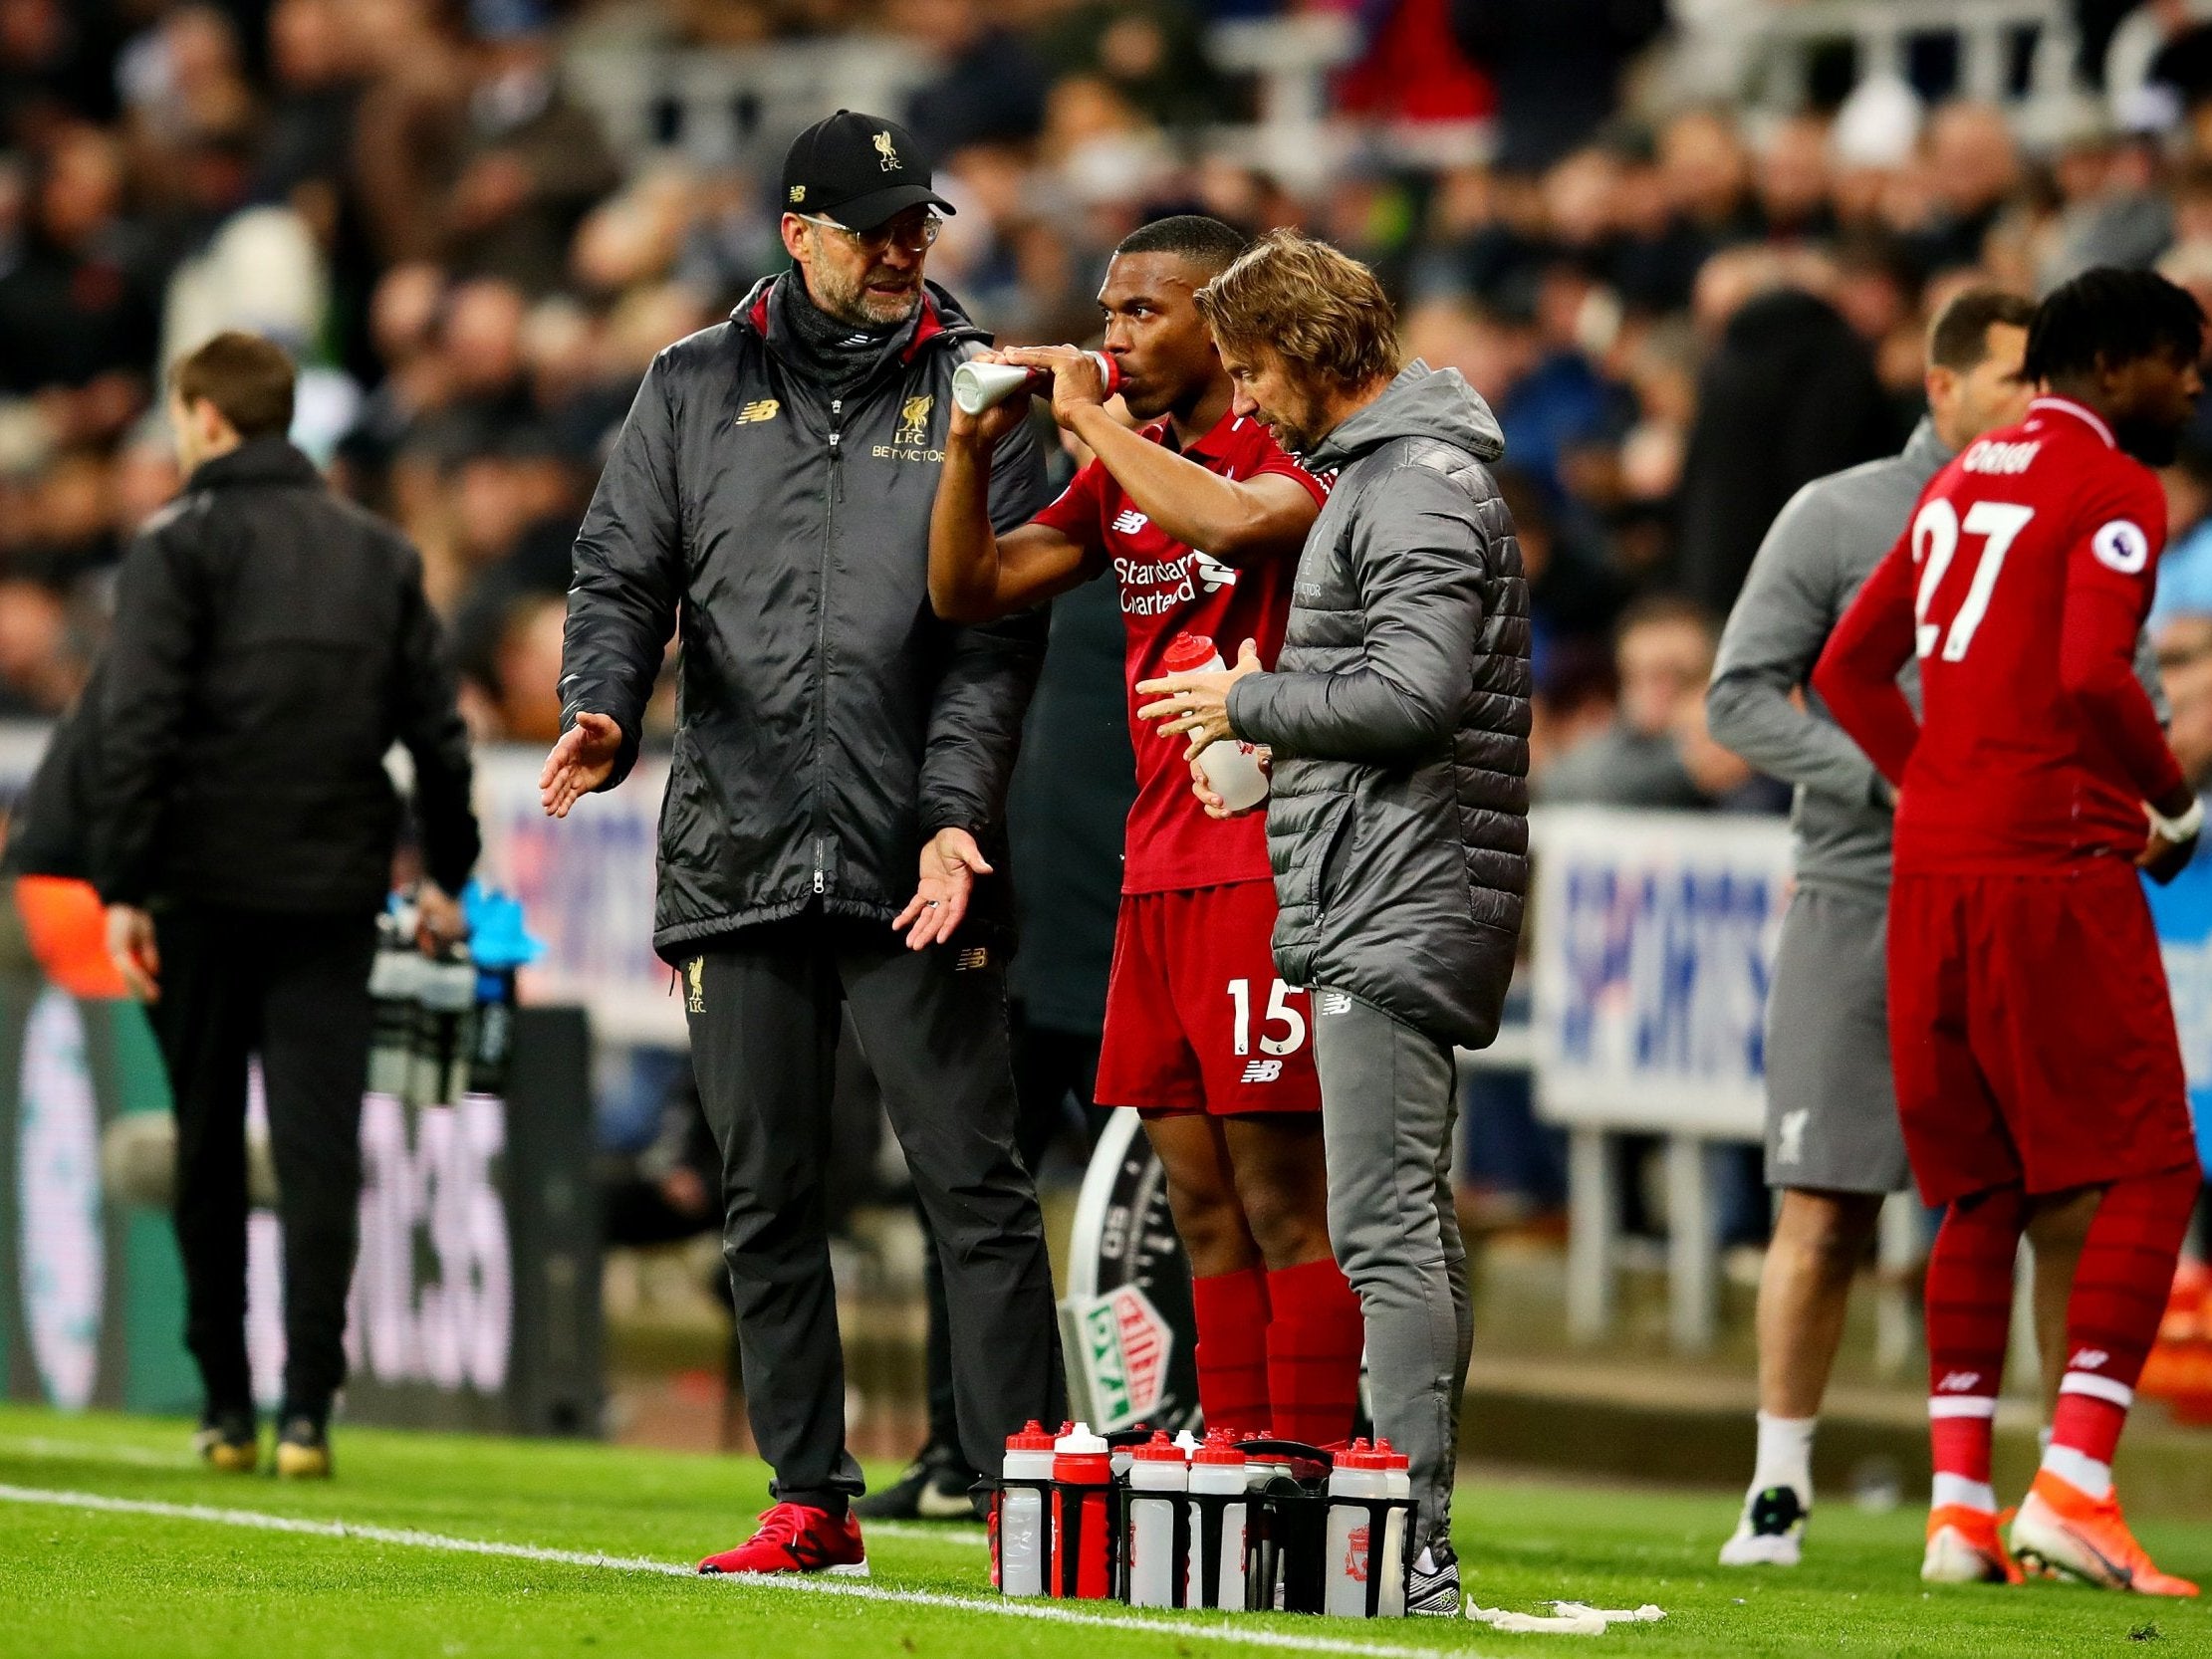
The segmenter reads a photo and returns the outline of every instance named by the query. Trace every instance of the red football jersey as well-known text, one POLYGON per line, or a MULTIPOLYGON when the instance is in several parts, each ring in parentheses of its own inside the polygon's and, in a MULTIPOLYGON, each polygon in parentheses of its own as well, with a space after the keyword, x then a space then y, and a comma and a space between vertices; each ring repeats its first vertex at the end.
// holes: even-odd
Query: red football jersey
POLYGON ((2165 535, 2165 501, 2154 473, 2119 451, 2105 423, 2081 403, 2039 397, 2024 422, 1974 441, 1929 483, 1902 535, 1836 629, 1813 680, 1838 720, 1900 791, 1894 861, 1899 873, 2034 873, 2091 856, 2135 857, 2146 841, 2144 803, 2178 787, 2181 776, 2131 664, 2165 535), (1918 728, 1894 675, 1917 653, 1924 705, 1918 728))
MULTIPOLYGON (((1270 878, 1263 813, 1225 821, 1208 820, 1192 792, 1185 737, 1161 738, 1155 724, 1137 719, 1136 683, 1157 676, 1168 644, 1182 632, 1213 638, 1225 663, 1233 664, 1241 641, 1255 639, 1263 661, 1272 665, 1283 642, 1297 558, 1291 553, 1236 565, 1171 540, 1134 506, 1106 468, 1094 459, 1036 519, 1109 561, 1108 570, 1118 585, 1126 636, 1125 685, 1131 723, 1137 791, 1126 825, 1123 891, 1134 894, 1270 878)), ((1228 414, 1185 455, 1212 473, 1237 481, 1272 472, 1293 478, 1323 502, 1327 487, 1297 465, 1260 424, 1228 414)), ((1171 425, 1165 418, 1142 429, 1149 440, 1172 445, 1171 425)))

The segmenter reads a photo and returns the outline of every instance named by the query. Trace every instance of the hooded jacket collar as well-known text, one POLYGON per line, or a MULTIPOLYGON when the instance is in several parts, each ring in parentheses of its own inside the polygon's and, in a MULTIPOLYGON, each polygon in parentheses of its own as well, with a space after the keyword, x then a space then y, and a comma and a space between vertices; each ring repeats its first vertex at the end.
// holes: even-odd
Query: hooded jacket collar
POLYGON ((1402 369, 1376 399, 1340 424, 1303 461, 1314 471, 1341 469, 1382 445, 1401 438, 1432 438, 1463 450, 1483 462, 1494 461, 1504 453, 1503 432, 1488 405, 1456 369, 1434 370, 1417 358, 1402 369))
MULTIPOLYGON (((909 364, 922 349, 937 339, 989 341, 990 336, 972 324, 953 296, 925 278, 921 307, 886 344, 884 359, 909 364)), ((795 367, 805 367, 805 360, 777 323, 770 296, 780 283, 801 280, 796 270, 761 279, 730 314, 731 324, 754 331, 780 359, 795 367)))
POLYGON ((188 490, 271 484, 321 485, 324 479, 311 459, 283 436, 271 434, 245 440, 237 448, 199 464, 185 484, 188 490))
POLYGON ((1930 478, 1952 459, 1954 452, 1936 432, 1932 417, 1923 415, 1915 425, 1900 454, 1900 459, 1930 478))

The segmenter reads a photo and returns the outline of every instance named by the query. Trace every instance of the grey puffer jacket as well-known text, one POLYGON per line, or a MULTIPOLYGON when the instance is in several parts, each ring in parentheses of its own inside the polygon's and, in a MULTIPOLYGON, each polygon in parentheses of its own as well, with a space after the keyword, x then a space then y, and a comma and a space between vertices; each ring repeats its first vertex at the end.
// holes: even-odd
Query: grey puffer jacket
POLYGON ((1532 679, 1527 590, 1512 522, 1485 464, 1504 452, 1494 415, 1456 370, 1432 371, 1418 360, 1303 460, 1316 472, 1339 469, 1334 492, 1306 541, 1279 669, 1238 681, 1228 704, 1233 730, 1276 754, 1267 829, 1281 911, 1273 941, 1278 968, 1291 983, 1349 991, 1441 1041, 1481 1048, 1495 1037, 1518 942, 1527 876, 1527 781, 1532 679))

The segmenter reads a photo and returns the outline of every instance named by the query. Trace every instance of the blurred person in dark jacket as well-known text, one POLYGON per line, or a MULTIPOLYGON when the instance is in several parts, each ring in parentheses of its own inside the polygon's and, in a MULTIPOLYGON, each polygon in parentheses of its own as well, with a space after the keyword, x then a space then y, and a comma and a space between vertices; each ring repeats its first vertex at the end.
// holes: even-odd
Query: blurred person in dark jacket
POLYGON ((357 1242, 360 1118, 370 1033, 369 976, 401 814, 383 759, 395 741, 411 754, 425 867, 425 943, 459 937, 458 894, 479 851, 467 742, 414 550, 386 524, 337 498, 286 435, 293 412, 294 364, 277 347, 247 334, 222 334, 180 360, 172 374, 169 413, 187 478, 183 495, 142 530, 124 560, 101 705, 92 816, 92 876, 108 909, 109 947, 129 989, 150 1003, 179 1121, 177 1231, 187 1284, 186 1337, 206 1389, 199 1450, 218 1469, 252 1470, 259 1454, 245 1337, 246 1210, 244 1135, 249 1056, 259 1054, 281 1195, 287 1351, 276 1468, 286 1476, 329 1475, 328 1416, 347 1369, 342 1342, 357 1242))
POLYGON ((469 98, 457 148, 459 167, 443 205, 447 255, 458 273, 501 277, 536 296, 559 288, 567 274, 570 239, 591 206, 620 183, 620 171, 593 113, 568 96, 560 82, 550 18, 540 0, 471 0, 468 19, 480 39, 481 71, 469 98))
MULTIPOLYGON (((1116 586, 1093 582, 1062 595, 1053 603, 1050 643, 1008 801, 1015 897, 1023 944, 1009 975, 1020 1152, 1033 1173, 1073 1125, 1087 1147, 1106 1114, 1094 1100, 1120 889, 1123 830, 1136 786, 1123 695, 1123 632, 1116 586)), ((950 1320, 935 1248, 925 1254, 927 1440, 898 1481, 856 1506, 862 1518, 968 1521, 973 1514, 968 1493, 981 1472, 970 1467, 958 1436, 951 1368, 950 1320)))
POLYGON ((1679 493, 1678 588, 1716 616, 1731 608, 1769 525, 1792 495, 1811 479, 1892 452, 1901 436, 1867 348, 1834 307, 1810 292, 1781 284, 1781 270, 1764 251, 1748 250, 1716 257, 1700 275, 1700 310, 1717 330, 1716 343, 1698 377, 1697 406, 1679 493))
POLYGON ((1495 89, 1500 167, 1523 171, 1542 170, 1584 141, 1612 115, 1619 101, 1621 76, 1629 60, 1656 37, 1666 22, 1666 0, 1452 0, 1453 31, 1466 56, 1488 75, 1495 89))

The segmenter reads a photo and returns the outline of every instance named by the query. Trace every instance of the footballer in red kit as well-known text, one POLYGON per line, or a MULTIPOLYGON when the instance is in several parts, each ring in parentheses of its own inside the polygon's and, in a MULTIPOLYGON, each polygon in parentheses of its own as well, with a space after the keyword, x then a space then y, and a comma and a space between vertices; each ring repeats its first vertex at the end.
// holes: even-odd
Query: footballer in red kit
POLYGON ((939 615, 965 622, 997 617, 1104 575, 1116 582, 1126 633, 1125 675, 1138 787, 1126 828, 1123 883, 1095 1099, 1141 1109, 1192 1271, 1201 1407, 1209 1424, 1328 1445, 1351 1433, 1364 1330, 1358 1302, 1337 1265, 1327 1233, 1327 1185, 1308 994, 1277 975, 1270 940, 1278 912, 1262 815, 1215 821, 1195 799, 1185 744, 1136 719, 1136 684, 1165 672, 1177 641, 1208 640, 1225 660, 1274 661, 1284 638, 1298 554, 1327 494, 1257 423, 1231 412, 1232 389, 1193 295, 1244 250, 1243 236, 1217 220, 1185 215, 1143 226, 1117 248, 1100 295, 1123 403, 1141 425, 1133 431, 1106 410, 1107 386, 1095 358, 1070 347, 1006 352, 1002 359, 1051 373, 1054 417, 1094 453, 1062 496, 1017 530, 993 536, 981 488, 992 443, 1022 417, 1028 398, 954 420, 932 522, 930 592, 939 615))
MULTIPOLYGON (((1308 998, 1276 977, 1269 943, 1276 911, 1263 815, 1225 822, 1208 819, 1193 796, 1184 745, 1131 718, 1138 791, 1127 823, 1120 917, 1096 1096, 1101 1104, 1227 1114, 1320 1109, 1319 1085, 1307 1044, 1308 998)), ((1250 639, 1264 662, 1276 659, 1286 625, 1295 558, 1272 555, 1234 565, 1175 541, 1150 520, 1096 459, 1035 520, 1104 559, 1119 591, 1127 644, 1124 685, 1133 712, 1138 682, 1160 674, 1172 642, 1196 635, 1230 655, 1250 639)), ((1324 492, 1256 423, 1225 413, 1211 431, 1181 453, 1224 480, 1269 476, 1294 481, 1319 502, 1324 492)), ((1173 442, 1165 420, 1141 428, 1148 442, 1173 442)))
POLYGON ((2054 292, 2032 323, 2023 374, 2042 389, 2022 423, 1972 442, 1928 485, 1904 533, 1840 623, 1814 675, 1814 688, 1899 793, 1887 942, 1892 1066, 1906 1146, 1924 1199, 1950 1206, 1931 1257, 1927 1301, 1935 1490, 1922 1576, 1934 1580, 2018 1580, 2015 1553, 2098 1583, 2152 1594, 2195 1594, 2195 1586, 2157 1571, 2125 1527, 2111 1485, 2110 1458, 2161 1313, 2199 1182, 2172 1007, 2137 866, 2168 880, 2192 853, 2202 817, 2131 666, 2165 534, 2165 501, 2151 465, 2168 463, 2198 394, 2202 318, 2188 294, 2151 274, 2098 269, 2054 292), (2030 1214, 2088 1192, 2095 1207, 2068 1305, 2068 1356, 2048 1454, 2005 1546, 1998 1535, 1988 1456, 2020 1234, 2030 1214), (1923 694, 1917 721, 1895 677, 1916 656, 1923 694))

